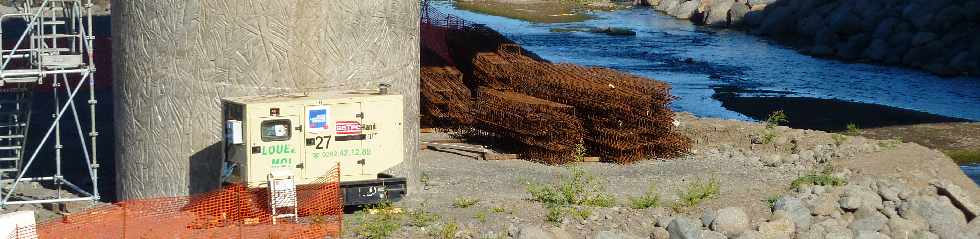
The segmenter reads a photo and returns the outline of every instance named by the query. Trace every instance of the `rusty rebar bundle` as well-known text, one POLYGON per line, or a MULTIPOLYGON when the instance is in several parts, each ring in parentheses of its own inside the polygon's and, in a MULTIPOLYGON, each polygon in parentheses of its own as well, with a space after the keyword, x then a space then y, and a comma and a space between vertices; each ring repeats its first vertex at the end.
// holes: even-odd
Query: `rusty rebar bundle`
POLYGON ((420 122, 423 126, 430 127, 437 127, 455 129, 468 126, 472 123, 473 117, 471 112, 473 103, 471 92, 463 83, 462 74, 454 68, 450 67, 421 67, 421 74, 420 84, 421 92, 421 118, 420 122))
POLYGON ((477 103, 473 112, 476 120, 474 127, 499 137, 505 142, 496 142, 515 144, 524 158, 550 164, 563 164, 574 160, 577 146, 582 144, 585 131, 581 123, 575 115, 575 111, 573 107, 509 91, 498 90, 484 87, 478 90, 477 103))

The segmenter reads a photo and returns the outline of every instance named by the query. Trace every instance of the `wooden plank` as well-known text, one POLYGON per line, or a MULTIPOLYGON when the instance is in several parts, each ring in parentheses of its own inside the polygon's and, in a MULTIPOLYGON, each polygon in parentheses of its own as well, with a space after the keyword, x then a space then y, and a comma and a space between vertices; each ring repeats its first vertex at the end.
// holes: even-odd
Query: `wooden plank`
POLYGON ((492 153, 488 153, 484 156, 485 160, 495 160, 493 161, 500 160, 512 160, 519 159, 519 156, 516 154, 504 154, 492 153))
POLYGON ((600 157, 584 157, 582 161, 583 162, 600 162, 600 157))

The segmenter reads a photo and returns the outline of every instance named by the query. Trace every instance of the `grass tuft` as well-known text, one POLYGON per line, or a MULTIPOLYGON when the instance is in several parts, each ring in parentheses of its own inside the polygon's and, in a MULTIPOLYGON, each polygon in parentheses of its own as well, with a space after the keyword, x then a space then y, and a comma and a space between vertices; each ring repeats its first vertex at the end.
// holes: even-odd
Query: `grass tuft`
POLYGON ((687 186, 685 190, 678 192, 679 201, 675 203, 674 208, 688 208, 697 206, 707 200, 717 198, 720 193, 720 182, 716 179, 712 178, 706 182, 701 180, 694 181, 687 186))
POLYGON ((375 206, 368 207, 367 209, 373 209, 379 213, 373 214, 369 214, 365 212, 369 210, 363 210, 356 213, 353 218, 353 224, 357 226, 352 229, 357 236, 374 239, 381 238, 387 238, 395 231, 401 228, 402 223, 402 214, 396 212, 390 203, 385 202, 375 206))
POLYGON ((628 198, 629 206, 634 209, 642 209, 658 207, 660 202, 660 197, 657 192, 652 185, 644 194, 638 197, 632 197, 628 198))
POLYGON ((454 208, 468 208, 478 203, 481 200, 477 199, 470 198, 464 197, 459 197, 454 199, 454 201, 452 205, 454 208))

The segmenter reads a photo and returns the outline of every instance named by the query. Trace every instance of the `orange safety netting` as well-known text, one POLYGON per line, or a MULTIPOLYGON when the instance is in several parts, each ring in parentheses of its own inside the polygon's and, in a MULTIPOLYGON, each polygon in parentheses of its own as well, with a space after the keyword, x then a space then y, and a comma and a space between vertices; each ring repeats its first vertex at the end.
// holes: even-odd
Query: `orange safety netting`
POLYGON ((268 188, 250 188, 237 184, 228 186, 220 190, 193 196, 129 200, 64 216, 61 220, 56 220, 29 227, 20 227, 10 238, 22 239, 47 238, 321 238, 330 237, 339 238, 342 224, 343 205, 339 181, 339 167, 335 167, 314 183, 296 186, 298 218, 281 218, 273 225, 270 208, 268 188))

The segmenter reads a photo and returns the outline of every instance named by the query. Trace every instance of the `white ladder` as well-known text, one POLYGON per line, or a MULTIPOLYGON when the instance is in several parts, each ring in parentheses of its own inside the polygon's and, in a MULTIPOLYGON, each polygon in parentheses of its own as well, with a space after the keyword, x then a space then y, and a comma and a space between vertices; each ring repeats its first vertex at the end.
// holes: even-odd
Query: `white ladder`
POLYGON ((269 184, 269 189, 270 195, 269 199, 272 219, 272 223, 276 224, 280 218, 292 218, 295 223, 298 219, 298 210, 296 192, 296 187, 293 175, 291 171, 285 171, 275 170, 268 176, 269 184))

